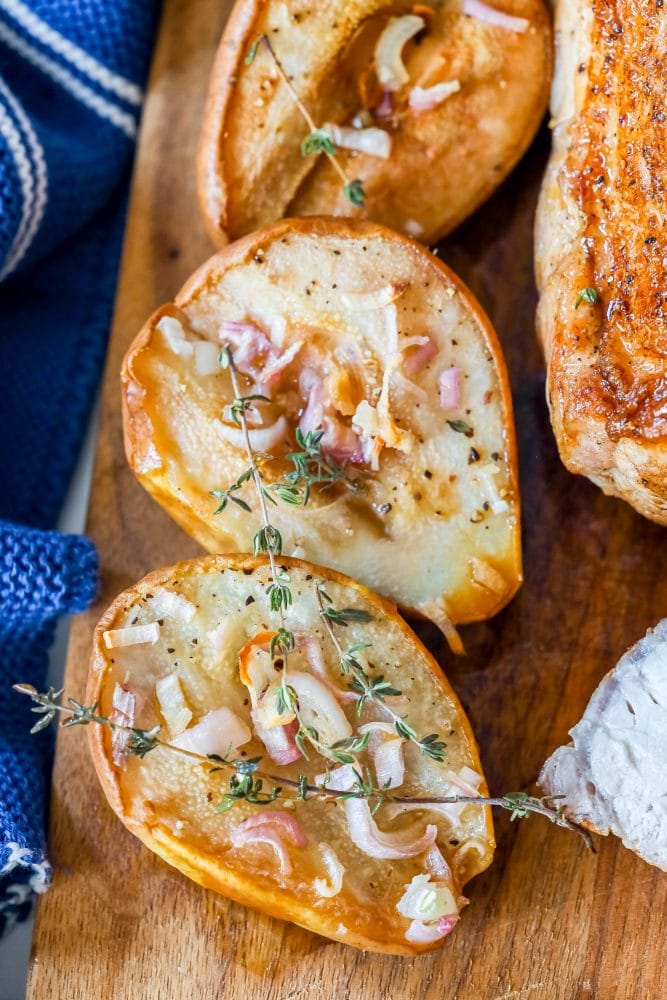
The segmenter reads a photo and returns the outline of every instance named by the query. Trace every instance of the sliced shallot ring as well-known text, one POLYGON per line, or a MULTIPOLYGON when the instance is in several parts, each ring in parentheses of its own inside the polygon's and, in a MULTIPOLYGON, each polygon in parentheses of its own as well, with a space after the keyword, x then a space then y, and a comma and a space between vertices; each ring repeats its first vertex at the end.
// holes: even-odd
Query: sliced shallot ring
MULTIPOLYGON (((269 452, 288 435, 289 426, 285 417, 281 415, 274 423, 265 427, 254 429, 248 431, 252 448, 256 451, 263 452, 269 452)), ((230 426, 219 420, 213 420, 216 431, 222 440, 241 450, 245 450, 245 442, 242 428, 230 426)))
POLYGON ((374 53, 375 67, 379 83, 387 90, 396 91, 409 82, 409 75, 402 61, 402 51, 405 44, 425 27, 425 22, 423 18, 415 15, 406 15, 390 18, 377 41, 374 53))
POLYGON ((436 839, 438 827, 430 824, 418 835, 413 827, 405 831, 386 832, 379 829, 371 814, 368 801, 360 798, 351 798, 344 801, 350 837, 357 847, 369 856, 379 859, 396 860, 414 857, 429 849, 436 839))
POLYGON ((462 7, 462 13, 500 28, 518 33, 525 33, 530 26, 530 22, 527 18, 516 17, 496 9, 479 0, 463 0, 462 7))
POLYGON ((284 810, 264 810, 247 818, 241 825, 247 830, 254 829, 260 826, 269 825, 275 826, 283 831, 294 844, 299 847, 306 847, 308 842, 307 837, 299 821, 292 815, 284 810))
MULTIPOLYGON (((320 641, 316 636, 306 633, 299 633, 295 636, 298 648, 303 649, 313 672, 331 691, 339 702, 344 703, 357 702, 360 696, 358 693, 338 687, 331 679, 327 671, 320 641)), ((363 726, 358 731, 363 732, 363 726)))
POLYGON ((276 854, 282 874, 290 874, 292 870, 292 865, 285 847, 278 831, 268 824, 258 826, 254 829, 248 830, 243 829, 243 822, 230 832, 230 839, 233 847, 238 849, 248 845, 259 844, 265 844, 271 847, 276 854))
POLYGON ((416 111, 424 111, 432 109, 440 104, 449 97, 461 90, 459 80, 452 80, 443 82, 427 88, 416 86, 410 90, 408 100, 408 104, 411 110, 416 111))
POLYGON ((342 865, 333 849, 327 843, 320 843, 319 846, 328 875, 328 879, 318 878, 314 880, 313 885, 318 894, 324 898, 332 898, 339 894, 342 888, 345 871, 345 867, 342 865))
POLYGON ((342 126, 331 123, 325 123, 323 127, 330 137, 335 146, 364 153, 373 156, 385 159, 389 159, 391 148, 391 136, 386 130, 375 127, 363 128, 354 128, 342 126))

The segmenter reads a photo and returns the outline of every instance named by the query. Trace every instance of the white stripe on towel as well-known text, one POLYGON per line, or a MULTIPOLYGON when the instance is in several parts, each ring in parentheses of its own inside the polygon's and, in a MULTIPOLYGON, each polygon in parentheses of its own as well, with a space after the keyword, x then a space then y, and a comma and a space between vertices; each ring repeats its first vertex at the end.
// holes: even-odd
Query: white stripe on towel
POLYGON ((67 90, 82 103, 94 111, 101 117, 120 129, 130 138, 135 138, 137 128, 135 118, 100 96, 58 64, 28 43, 0 20, 0 40, 5 42, 8 46, 67 90))
POLYGON ((47 170, 43 149, 22 106, 0 76, 0 95, 4 98, 24 132, 28 150, 22 136, 0 102, 0 129, 5 137, 15 162, 21 185, 23 202, 21 221, 0 273, 0 281, 16 268, 29 248, 41 223, 48 199, 47 182, 47 170))
POLYGON ((105 66, 70 40, 66 38, 36 15, 27 5, 19 0, 0 0, 0 7, 4 10, 36 39, 64 58, 73 66, 106 89, 129 103, 139 106, 142 100, 141 88, 131 81, 105 66))

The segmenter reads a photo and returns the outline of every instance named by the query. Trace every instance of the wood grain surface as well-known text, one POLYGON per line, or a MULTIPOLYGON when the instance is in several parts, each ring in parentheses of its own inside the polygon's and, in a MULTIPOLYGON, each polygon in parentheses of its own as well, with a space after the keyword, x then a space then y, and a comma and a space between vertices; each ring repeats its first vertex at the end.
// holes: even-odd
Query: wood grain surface
MULTIPOLYGON (((612 841, 600 840, 598 856, 587 854, 578 838, 537 818, 511 826, 506 816, 498 817, 496 864, 468 888, 471 901, 458 928, 440 950, 415 960, 372 956, 330 942, 207 893, 151 855, 121 825, 105 803, 90 761, 84 732, 76 729, 59 732, 52 798, 50 848, 56 871, 54 884, 38 907, 28 995, 33 1000, 288 1000, 362 998, 445 1000, 543 1000, 656 998, 664 994, 666 878, 612 841)), ((469 656, 455 661, 429 626, 420 628, 461 696, 476 730, 489 783, 495 792, 530 787, 546 755, 566 738, 599 680, 621 654, 667 611, 667 577, 664 572, 665 532, 566 472, 558 460, 545 406, 543 365, 534 336, 535 293, 532 274, 532 221, 549 139, 544 133, 504 188, 441 249, 442 256, 469 282, 496 324, 507 355, 515 401, 524 512, 525 585, 510 607, 495 620, 463 630, 469 656)), ((123 351, 154 307, 171 297, 193 268, 212 252, 197 212, 194 184, 194 152, 209 67, 230 4, 216 0, 167 0, 153 65, 139 148, 103 397, 102 416, 88 527, 100 550, 103 572, 101 595, 94 609, 74 625, 66 673, 67 693, 82 696, 93 624, 115 594, 151 569, 196 554, 197 548, 144 493, 127 469, 122 451, 118 374, 123 351)))

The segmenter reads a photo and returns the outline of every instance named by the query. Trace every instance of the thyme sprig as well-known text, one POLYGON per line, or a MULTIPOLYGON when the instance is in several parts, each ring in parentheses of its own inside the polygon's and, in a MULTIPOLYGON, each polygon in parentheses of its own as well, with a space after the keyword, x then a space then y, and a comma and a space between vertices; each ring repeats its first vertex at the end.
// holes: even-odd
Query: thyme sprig
POLYGON ((352 492, 360 492, 364 489, 363 480, 349 476, 346 467, 323 453, 322 442, 325 431, 321 428, 305 432, 297 428, 295 435, 298 450, 287 454, 285 458, 293 464, 293 470, 285 474, 283 483, 276 484, 276 488, 291 489, 305 507, 308 503, 312 486, 318 485, 325 489, 337 483, 343 482, 352 492))
POLYGON ((369 644, 353 644, 344 650, 334 630, 334 625, 346 627, 353 622, 367 622, 371 620, 371 615, 361 609, 335 609, 332 604, 332 600, 324 589, 324 584, 320 582, 315 585, 315 592, 321 618, 338 655, 341 672, 352 677, 352 686, 361 694, 357 704, 357 710, 360 714, 364 706, 369 700, 379 705, 383 712, 390 716, 397 732, 402 738, 415 744, 423 754, 437 762, 443 762, 447 745, 434 733, 420 738, 413 727, 386 702, 386 697, 399 696, 403 693, 394 687, 381 676, 373 678, 368 675, 361 662, 358 653, 367 648, 369 644))
POLYGON ((254 40, 247 53, 245 60, 246 65, 250 65, 255 59, 260 44, 264 45, 310 131, 301 143, 301 152, 303 156, 321 152, 325 154, 341 179, 343 192, 348 201, 356 207, 363 206, 365 198, 363 184, 360 178, 351 179, 339 162, 336 155, 336 146, 326 130, 317 126, 310 113, 295 88, 266 34, 261 34, 254 40))
MULTIPOLYGON (((385 802, 408 805, 430 806, 448 804, 466 804, 498 807, 510 812, 511 821, 528 818, 532 814, 542 815, 558 826, 577 832, 584 840, 588 848, 596 851, 588 831, 574 823, 565 816, 561 807, 553 807, 559 796, 533 797, 524 792, 507 793, 498 797, 457 795, 436 797, 407 797, 394 795, 386 788, 377 788, 368 769, 354 770, 355 780, 351 788, 344 792, 329 788, 330 773, 326 772, 321 783, 311 784, 303 773, 295 779, 275 775, 260 768, 263 757, 237 758, 213 754, 205 756, 159 739, 159 725, 150 730, 122 725, 98 713, 96 701, 87 706, 70 697, 65 705, 61 703, 62 691, 49 690, 41 693, 31 684, 16 684, 14 690, 31 698, 35 705, 32 711, 43 716, 30 732, 36 732, 53 722, 58 712, 65 715, 62 726, 95 724, 128 734, 129 738, 124 750, 127 755, 143 758, 147 753, 159 748, 175 753, 194 763, 207 766, 210 775, 222 772, 231 772, 216 812, 224 812, 240 801, 262 807, 278 800, 289 801, 322 800, 358 798, 368 800, 374 812, 385 802)), ((354 738, 350 738, 350 743, 342 741, 341 753, 351 749, 354 738)), ((357 763, 352 759, 343 763, 357 763)))

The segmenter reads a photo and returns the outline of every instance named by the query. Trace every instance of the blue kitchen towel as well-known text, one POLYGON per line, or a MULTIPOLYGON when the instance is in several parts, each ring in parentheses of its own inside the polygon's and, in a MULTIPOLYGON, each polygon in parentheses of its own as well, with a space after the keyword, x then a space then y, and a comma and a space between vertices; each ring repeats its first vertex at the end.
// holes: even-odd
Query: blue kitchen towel
POLYGON ((49 647, 58 615, 83 610, 95 596, 97 559, 92 543, 81 537, 63 537, 54 530, 98 383, 111 314, 121 242, 129 174, 155 22, 157 0, 0 0, 0 932, 27 914, 33 892, 45 889, 50 879, 43 828, 52 739, 47 731, 31 737, 30 703, 10 689, 18 680, 44 688, 49 647))

